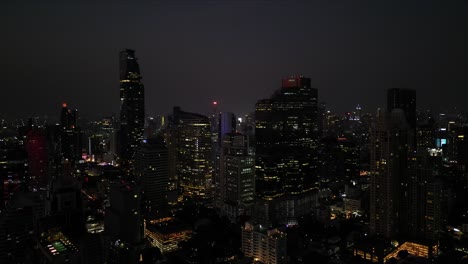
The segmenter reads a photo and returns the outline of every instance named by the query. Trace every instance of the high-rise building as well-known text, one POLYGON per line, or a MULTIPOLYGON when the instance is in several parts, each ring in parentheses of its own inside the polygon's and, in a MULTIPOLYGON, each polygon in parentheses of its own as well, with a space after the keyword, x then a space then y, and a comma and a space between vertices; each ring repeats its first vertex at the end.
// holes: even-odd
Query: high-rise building
POLYGON ((255 130, 256 148, 256 193, 261 197, 269 199, 287 194, 298 194, 312 189, 316 181, 317 158, 316 153, 318 132, 317 113, 317 89, 311 87, 311 82, 309 78, 299 77, 293 77, 282 80, 282 87, 273 94, 270 99, 259 100, 256 104, 255 114, 256 126, 255 130))
POLYGON ((47 152, 47 141, 46 137, 45 132, 42 128, 35 127, 31 127, 26 136, 25 148, 27 153, 28 159, 30 182, 29 186, 35 189, 41 188, 45 189, 48 183, 47 174, 48 159, 47 152))
POLYGON ((411 129, 415 129, 417 124, 416 113, 416 92, 414 89, 400 88, 392 88, 387 90, 387 111, 390 112, 394 109, 401 109, 404 111, 405 117, 411 129))
POLYGON ((371 145, 371 159, 370 170, 371 168, 370 187, 370 226, 371 234, 389 238, 393 238, 404 230, 399 229, 406 224, 408 209, 404 206, 407 201, 408 189, 408 181, 414 171, 411 171, 409 161, 411 159, 409 142, 410 138, 409 133, 410 127, 406 120, 404 111, 400 109, 394 109, 390 114, 379 113, 376 127, 373 133, 371 145))
POLYGON ((169 118, 170 150, 170 157, 171 163, 176 169, 176 178, 179 186, 185 195, 202 198, 212 198, 213 186, 212 187, 213 175, 213 159, 211 136, 209 117, 199 114, 182 111, 179 107, 174 107, 174 112, 169 118))
POLYGON ((123 165, 128 170, 134 158, 136 148, 139 146, 143 138, 145 119, 145 114, 144 87, 141 81, 142 77, 140 73, 139 65, 135 56, 135 51, 130 49, 126 49, 120 52, 120 97, 121 101, 120 110, 120 155, 123 165))
POLYGON ((390 112, 394 109, 403 109, 406 120, 410 128, 411 138, 410 136, 411 141, 409 143, 412 149, 412 150, 416 150, 416 144, 417 146, 416 137, 417 116, 416 107, 416 92, 414 89, 400 88, 392 88, 387 90, 387 111, 390 112))
POLYGON ((254 156, 249 154, 249 147, 248 136, 234 133, 231 133, 223 135, 222 140, 221 151, 220 182, 219 186, 221 199, 223 203, 223 212, 232 219, 235 219, 253 203, 255 194, 255 173, 254 156))
POLYGON ((247 222, 243 228, 242 226, 242 247, 241 249, 245 256, 253 258, 255 262, 259 262, 267 264, 278 264, 287 263, 287 234, 278 229, 268 229, 260 225, 254 225, 247 222))
POLYGON ((144 222, 141 213, 141 188, 130 183, 122 182, 111 187, 110 196, 110 207, 106 209, 105 220, 105 231, 109 238, 112 244, 109 257, 113 260, 109 263, 137 263, 140 250, 142 250, 144 233, 144 222))
POLYGON ((143 197, 142 197, 145 209, 144 215, 148 220, 163 215, 167 208, 167 196, 169 176, 169 166, 168 151, 165 143, 163 137, 160 137, 147 139, 137 151, 135 157, 135 174, 139 183, 143 191, 143 197))
POLYGON ((27 154, 20 142, 15 131, 5 128, 0 130, 0 206, 0 210, 2 210, 6 204, 13 196, 17 192, 22 189, 25 189, 28 177, 27 154))
POLYGON ((232 133, 236 132, 236 117, 233 113, 227 112, 223 112, 219 114, 219 131, 218 129, 219 136, 219 140, 221 146, 221 141, 222 137, 226 134, 232 133))
POLYGON ((61 111, 60 128, 60 140, 61 156, 66 159, 70 160, 73 164, 81 158, 82 146, 82 136, 81 131, 78 125, 78 109, 70 110, 65 102, 64 104, 63 102, 61 111))
POLYGON ((213 135, 212 140, 213 138, 213 143, 214 177, 214 181, 216 192, 215 196, 220 199, 221 187, 220 188, 221 181, 221 170, 220 172, 222 162, 221 157, 222 153, 223 135, 233 133, 236 131, 236 118, 234 114, 229 112, 221 112, 218 116, 218 126, 217 130, 213 135))
POLYGON ((74 171, 72 162, 64 158, 60 164, 55 164, 55 170, 51 172, 51 177, 49 177, 49 182, 47 191, 45 208, 46 218, 42 220, 41 226, 42 230, 46 230, 58 227, 60 227, 62 231, 69 235, 80 235, 85 232, 85 223, 81 184, 74 176, 75 169, 74 171))

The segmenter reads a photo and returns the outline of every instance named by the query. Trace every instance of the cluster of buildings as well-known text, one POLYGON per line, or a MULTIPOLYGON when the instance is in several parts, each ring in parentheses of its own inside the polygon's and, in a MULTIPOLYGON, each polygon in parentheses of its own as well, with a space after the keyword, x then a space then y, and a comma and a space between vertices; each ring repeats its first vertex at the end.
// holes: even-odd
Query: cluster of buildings
MULTIPOLYGON (((326 109, 326 104, 318 102, 318 89, 312 87, 310 78, 298 76, 283 79, 280 87, 268 99, 257 100, 254 113, 238 119, 233 113, 218 111, 218 102, 213 102, 213 113, 206 115, 184 111, 178 106, 167 116, 148 118, 145 113, 145 94, 138 62, 134 51, 128 49, 120 52, 120 118, 108 117, 84 125, 79 122, 78 112, 63 104, 59 124, 44 124, 34 119, 13 129, 2 122, 0 145, 0 263, 7 263, 148 263, 170 263, 171 258, 164 257, 181 251, 181 245, 198 235, 195 224, 181 221, 177 216, 188 201, 212 210, 240 228, 239 247, 244 256, 234 253, 221 259, 236 263, 300 263, 305 252, 321 252, 325 241, 329 244, 327 256, 340 264, 340 251, 356 264, 362 261, 383 263, 403 256, 400 251, 424 259, 433 259, 442 251, 440 241, 447 236, 462 238, 461 230, 468 224, 467 209, 464 203, 468 179, 468 122, 462 115, 441 115, 437 117, 416 111, 416 90, 396 88, 387 90, 387 108, 378 110, 376 115, 362 112, 362 107, 358 105, 353 112, 337 115, 326 109), (323 237, 315 241, 302 234, 304 253, 295 259, 288 251, 288 244, 296 244, 296 238, 287 237, 291 229, 299 227, 304 216, 309 216, 326 228, 348 221, 360 221, 362 227, 348 241, 339 247, 340 237, 323 237)), ((467 250, 462 244, 460 251, 467 250)))

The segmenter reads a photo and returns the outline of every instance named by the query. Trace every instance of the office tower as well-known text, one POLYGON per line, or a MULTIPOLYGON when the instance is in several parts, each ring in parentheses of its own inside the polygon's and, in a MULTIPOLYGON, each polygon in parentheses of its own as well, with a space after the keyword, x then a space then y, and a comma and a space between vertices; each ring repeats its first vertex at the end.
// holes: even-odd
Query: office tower
POLYGON ((445 170, 443 162, 442 156, 433 156, 426 152, 421 152, 417 157, 416 166, 417 174, 416 182, 413 182, 411 187, 412 198, 414 206, 410 209, 411 217, 411 222, 412 226, 411 231, 412 238, 423 240, 434 243, 439 241, 443 229, 447 226, 450 192, 441 176, 443 175, 445 170))
POLYGON ((411 139, 409 143, 412 148, 412 150, 416 150, 416 128, 417 124, 416 101, 416 91, 412 89, 400 88, 392 88, 387 90, 387 111, 390 112, 394 109, 403 109, 406 120, 410 128, 411 134, 412 132, 411 139))
POLYGON ((221 173, 220 169, 222 160, 221 159, 222 138, 225 134, 234 133, 236 130, 236 118, 233 113, 225 112, 221 112, 218 116, 218 127, 216 133, 212 135, 217 138, 213 142, 213 155, 215 176, 214 177, 214 182, 216 190, 215 196, 220 199, 221 186, 220 188, 221 180, 221 173))
POLYGON ((320 163, 318 173, 319 171, 319 177, 322 187, 326 188, 327 187, 338 192, 338 189, 354 180, 358 180, 359 174, 359 146, 352 140, 343 137, 337 138, 333 136, 328 136, 321 139, 319 143, 320 163))
POLYGON ((145 139, 157 136, 160 132, 164 130, 167 125, 166 123, 167 119, 165 116, 161 116, 159 115, 155 117, 147 117, 146 121, 144 137, 145 139))
POLYGON ((256 193, 261 197, 269 199, 287 194, 298 194, 312 189, 316 181, 316 156, 318 125, 317 120, 317 89, 311 87, 310 79, 302 77, 293 77, 282 80, 282 87, 273 94, 270 99, 259 100, 256 104, 255 114, 256 126, 255 130, 256 148, 256 193))
POLYGON ((87 132, 87 142, 86 146, 88 159, 98 162, 104 162, 111 163, 114 161, 115 149, 116 141, 115 143, 114 117, 105 117, 92 123, 91 122, 87 132))
POLYGON ((227 112, 223 112, 219 114, 219 127, 218 131, 219 135, 219 141, 221 145, 221 140, 224 135, 227 134, 236 132, 236 117, 233 113, 227 112))
POLYGON ((326 122, 327 115, 326 104, 325 102, 321 102, 318 104, 317 111, 317 125, 318 133, 320 136, 320 137, 324 135, 327 129, 326 122))
POLYGON ((73 164, 78 161, 81 157, 82 145, 82 136, 81 131, 78 125, 78 110, 70 110, 65 102, 62 105, 60 123, 60 144, 61 156, 66 159, 70 160, 73 164))
POLYGON ((246 222, 244 227, 242 227, 242 245, 241 249, 245 256, 253 258, 255 262, 259 262, 267 264, 278 264, 287 263, 287 234, 277 229, 267 229, 260 225, 256 225, 246 222))
POLYGON ((425 124, 419 125, 417 128, 417 146, 418 150, 423 151, 425 151, 436 148, 436 138, 437 126, 433 119, 429 119, 431 120, 425 124))
POLYGON ((408 123, 411 129, 415 129, 417 124, 416 115, 416 91, 412 89, 400 88, 392 88, 387 90, 387 111, 390 112, 394 109, 398 108, 403 110, 405 115, 406 120, 408 123))
POLYGON ((112 246, 110 250, 110 263, 136 263, 138 259, 139 253, 143 246, 144 230, 143 218, 141 216, 141 189, 133 184, 122 182, 111 186, 110 195, 110 207, 106 208, 105 221, 105 231, 111 242, 112 246))
POLYGON ((395 109, 390 113, 379 113, 377 123, 372 137, 371 146, 371 162, 370 167, 371 171, 370 184, 370 226, 371 234, 391 238, 404 233, 409 226, 408 217, 409 190, 409 183, 415 172, 411 167, 410 161, 413 160, 410 143, 411 141, 410 127, 405 116, 405 112, 401 109, 395 109))
POLYGON ((239 132, 248 136, 252 144, 255 140, 254 134, 255 130, 255 118, 254 113, 248 113, 250 114, 246 114, 242 120, 241 124, 239 126, 239 132))
POLYGON ((143 191, 143 201, 145 210, 144 214, 146 219, 153 219, 164 214, 167 210, 167 196, 169 176, 169 165, 168 152, 163 136, 157 136, 159 137, 149 139, 137 149, 135 157, 135 173, 137 180, 143 191))
POLYGON ((223 205, 223 213, 228 216, 231 220, 235 220, 240 215, 245 212, 254 201, 255 189, 255 173, 254 156, 249 154, 249 147, 248 136, 234 133, 224 134, 222 138, 221 152, 220 161, 221 159, 220 173, 220 194, 223 205))
POLYGON ((48 156, 47 144, 47 140, 44 129, 36 127, 31 127, 26 136, 25 148, 27 153, 28 158, 28 162, 30 182, 29 186, 34 189, 45 188, 48 182, 47 176, 48 156))
POLYGON ((140 73, 139 65, 135 56, 135 50, 126 49, 120 52, 120 97, 121 101, 120 110, 120 155, 124 168, 129 172, 134 156, 136 148, 139 146, 143 138, 145 118, 144 86, 141 82, 142 77, 140 73))
POLYGON ((176 169, 176 175, 174 176, 177 180, 179 188, 181 188, 184 194, 189 196, 203 198, 212 198, 213 161, 212 144, 209 118, 203 115, 199 114, 182 111, 179 107, 174 107, 173 113, 170 117, 169 127, 170 141, 170 162, 176 169))

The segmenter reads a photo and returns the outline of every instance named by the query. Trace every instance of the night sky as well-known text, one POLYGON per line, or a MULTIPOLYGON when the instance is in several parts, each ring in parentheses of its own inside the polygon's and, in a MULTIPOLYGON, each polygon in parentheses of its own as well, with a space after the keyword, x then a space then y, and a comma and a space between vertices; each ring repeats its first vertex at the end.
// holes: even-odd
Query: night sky
POLYGON ((459 0, 428 1, 408 1, 383 0, 263 1, 257 0, 219 1, 103 1, 99 4, 88 1, 29 1, 1 0, 0 7, 1 48, 0 71, 0 116, 15 117, 44 116, 58 117, 61 101, 79 109, 83 116, 92 118, 119 114, 118 52, 125 48, 135 49, 140 65, 146 92, 146 108, 148 115, 168 114, 176 104, 188 111, 209 114, 212 100, 220 101, 220 110, 244 114, 253 110, 256 100, 269 97, 281 84, 280 79, 291 75, 303 75, 312 79, 313 86, 319 88, 319 101, 326 101, 331 111, 340 112, 350 110, 360 103, 365 111, 374 112, 376 107, 385 105, 385 89, 392 87, 404 87, 417 89, 418 107, 438 110, 455 106, 468 110, 468 1, 459 0))

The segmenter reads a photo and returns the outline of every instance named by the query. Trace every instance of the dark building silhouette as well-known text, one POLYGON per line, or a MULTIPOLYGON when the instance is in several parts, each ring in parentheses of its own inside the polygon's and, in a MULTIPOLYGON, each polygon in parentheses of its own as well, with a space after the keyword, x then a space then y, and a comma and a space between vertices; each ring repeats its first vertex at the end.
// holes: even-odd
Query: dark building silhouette
POLYGON ((417 116, 416 107, 416 92, 414 89, 400 88, 392 88, 387 90, 387 111, 390 112, 394 109, 403 109, 405 117, 410 129, 411 136, 411 140, 409 143, 412 149, 412 150, 416 150, 416 144, 417 146, 416 137, 417 116))
POLYGON ((256 104, 255 114, 256 124, 255 134, 256 144, 256 193, 261 197, 270 198, 277 197, 287 194, 297 194, 312 189, 316 180, 316 155, 318 126, 317 119, 317 89, 311 87, 310 79, 302 77, 292 77, 282 80, 282 87, 273 94, 270 99, 259 100, 256 104))
POLYGON ((318 154, 320 158, 318 173, 321 186, 330 188, 333 190, 342 189, 345 184, 348 184, 359 179, 359 146, 353 141, 347 138, 342 137, 338 138, 334 137, 325 137, 320 140, 318 150, 318 154))
POLYGON ((389 113, 379 113, 377 123, 373 133, 371 145, 371 159, 370 170, 371 168, 370 187, 370 228, 371 234, 389 238, 393 238, 402 232, 401 228, 406 228, 408 213, 407 203, 408 195, 408 186, 410 178, 414 176, 415 171, 410 169, 411 165, 408 161, 411 159, 410 140, 410 127, 406 120, 404 111, 400 109, 396 109, 389 113))
POLYGON ((169 165, 168 150, 162 136, 146 140, 137 151, 135 157, 135 173, 140 186, 142 187, 143 193, 143 201, 145 209, 145 218, 149 219, 153 219, 164 215, 167 210, 167 198, 169 175, 169 165))
POLYGON ((398 108, 404 110, 406 120, 409 124, 410 128, 415 129, 417 124, 416 113, 416 91, 412 89, 402 88, 392 88, 387 90, 387 111, 390 112, 394 109, 398 108))
POLYGON ((111 243, 109 254, 109 259, 108 263, 138 263, 139 252, 144 248, 144 224, 141 212, 141 188, 130 183, 123 182, 111 185, 110 196, 110 207, 106 208, 105 221, 105 232, 109 238, 111 243))
POLYGON ((25 146, 28 158, 28 162, 30 181, 30 187, 38 189, 39 188, 45 188, 47 186, 48 180, 47 176, 48 172, 48 159, 47 140, 45 132, 43 128, 33 127, 27 132, 25 146))
POLYGON ((125 169, 129 170, 133 161, 136 149, 140 144, 143 138, 145 119, 144 87, 141 82, 142 76, 141 78, 140 70, 134 50, 127 49, 120 52, 120 97, 121 101, 120 112, 120 156, 125 169))
POLYGON ((83 202, 81 189, 82 185, 74 176, 75 172, 72 162, 63 158, 61 163, 55 162, 49 181, 46 197, 45 210, 46 217, 42 219, 40 225, 42 230, 48 230, 54 228, 58 228, 68 235, 75 236, 79 236, 85 232, 85 224, 83 202))
POLYGON ((60 142, 61 156, 66 159, 70 160, 73 164, 81 158, 82 144, 82 137, 81 130, 78 125, 78 110, 70 110, 65 102, 64 104, 63 102, 61 111, 60 128, 60 142))

